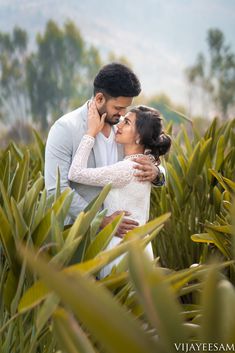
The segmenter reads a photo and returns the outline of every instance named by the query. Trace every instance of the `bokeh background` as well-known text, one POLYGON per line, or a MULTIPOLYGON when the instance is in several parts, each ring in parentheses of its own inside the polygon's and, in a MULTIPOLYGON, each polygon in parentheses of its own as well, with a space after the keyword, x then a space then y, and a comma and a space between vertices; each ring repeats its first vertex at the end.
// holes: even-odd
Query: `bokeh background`
MULTIPOLYGON (((36 124, 37 129, 47 131, 52 122, 66 112, 76 107, 90 97, 93 78, 100 66, 111 61, 120 61, 130 65, 140 78, 142 85, 142 94, 137 101, 155 106, 160 109, 166 119, 181 122, 180 117, 171 110, 180 112, 192 119, 197 119, 199 126, 203 125, 201 119, 210 119, 217 115, 225 119, 233 115, 235 95, 235 60, 234 56, 235 36, 235 3, 231 0, 201 0, 197 1, 173 0, 167 2, 162 0, 128 0, 124 1, 102 0, 98 2, 94 0, 85 1, 71 0, 64 1, 54 0, 9 0, 0 0, 0 124, 3 145, 3 131, 5 139, 11 126, 12 138, 19 139, 19 124, 36 124)), ((28 135, 22 126, 21 137, 26 139, 28 135)))

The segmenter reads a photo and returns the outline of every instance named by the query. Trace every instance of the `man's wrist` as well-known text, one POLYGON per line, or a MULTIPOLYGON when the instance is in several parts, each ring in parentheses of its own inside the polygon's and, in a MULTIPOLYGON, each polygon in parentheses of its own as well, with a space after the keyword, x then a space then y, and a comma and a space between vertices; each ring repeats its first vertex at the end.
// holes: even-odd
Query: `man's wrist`
POLYGON ((157 166, 155 166, 157 170, 157 174, 156 178, 152 181, 152 184, 155 186, 163 186, 165 183, 165 176, 163 172, 161 172, 160 168, 157 166))

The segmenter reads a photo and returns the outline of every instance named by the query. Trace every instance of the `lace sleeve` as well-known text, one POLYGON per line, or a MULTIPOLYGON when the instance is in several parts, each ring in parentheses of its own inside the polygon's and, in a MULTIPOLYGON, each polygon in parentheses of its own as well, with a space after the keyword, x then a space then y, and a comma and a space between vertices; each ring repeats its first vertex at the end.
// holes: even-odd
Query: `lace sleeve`
POLYGON ((134 176, 133 162, 130 160, 126 160, 118 162, 112 165, 96 168, 87 168, 87 163, 89 155, 91 150, 94 145, 95 139, 88 135, 84 135, 79 145, 71 165, 68 176, 68 179, 74 182, 95 186, 104 186, 110 182, 115 187, 122 187, 128 184, 134 176))

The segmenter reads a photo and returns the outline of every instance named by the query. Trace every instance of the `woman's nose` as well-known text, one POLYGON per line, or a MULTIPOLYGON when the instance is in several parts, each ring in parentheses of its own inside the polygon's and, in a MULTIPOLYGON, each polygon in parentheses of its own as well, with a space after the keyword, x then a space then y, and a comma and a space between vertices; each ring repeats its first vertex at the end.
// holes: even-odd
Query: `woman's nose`
POLYGON ((117 127, 119 130, 122 126, 124 122, 121 118, 118 124, 117 123, 117 127))

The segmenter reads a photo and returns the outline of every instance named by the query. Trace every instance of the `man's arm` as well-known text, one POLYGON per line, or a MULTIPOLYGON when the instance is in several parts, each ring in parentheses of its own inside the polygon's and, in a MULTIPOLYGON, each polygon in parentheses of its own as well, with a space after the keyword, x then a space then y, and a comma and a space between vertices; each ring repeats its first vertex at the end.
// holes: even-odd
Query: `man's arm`
POLYGON ((139 181, 150 181, 153 185, 154 186, 161 186, 165 184, 165 168, 161 165, 157 165, 153 163, 149 157, 145 156, 143 157, 135 158, 134 161, 138 163, 138 164, 133 167, 137 170, 137 171, 135 175, 139 181))
MULTIPOLYGON (((70 187, 68 179, 68 174, 71 163, 72 157, 72 151, 73 145, 72 136, 66 123, 60 120, 55 123, 52 127, 49 133, 46 145, 45 160, 45 184, 48 194, 55 193, 56 187, 56 181, 57 169, 59 166, 60 174, 60 181, 61 191, 68 187, 70 187)), ((69 212, 70 217, 75 220, 77 216, 89 203, 75 191, 69 212)))

